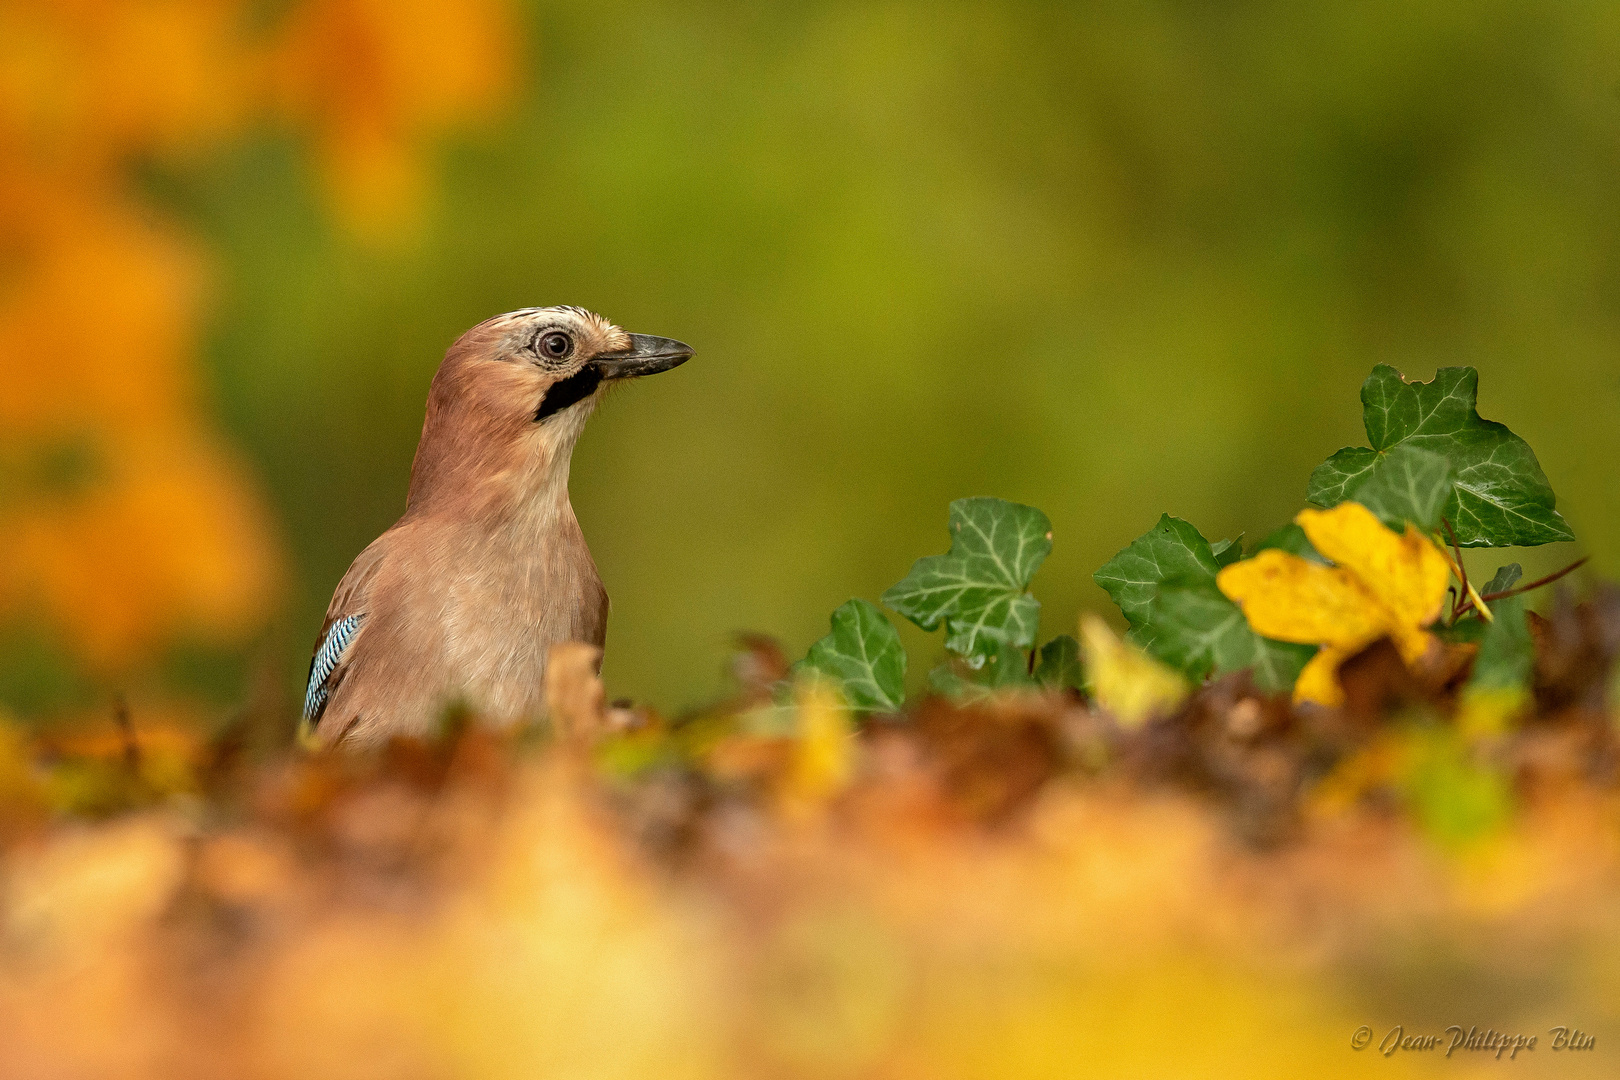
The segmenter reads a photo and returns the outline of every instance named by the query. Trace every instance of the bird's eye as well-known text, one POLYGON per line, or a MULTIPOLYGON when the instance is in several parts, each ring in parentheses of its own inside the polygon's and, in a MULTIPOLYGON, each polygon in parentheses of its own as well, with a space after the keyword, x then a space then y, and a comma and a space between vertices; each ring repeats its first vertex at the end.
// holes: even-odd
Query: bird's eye
POLYGON ((562 332, 554 331, 545 334, 540 338, 538 344, 540 353, 547 358, 560 360, 570 356, 575 346, 570 336, 562 332))

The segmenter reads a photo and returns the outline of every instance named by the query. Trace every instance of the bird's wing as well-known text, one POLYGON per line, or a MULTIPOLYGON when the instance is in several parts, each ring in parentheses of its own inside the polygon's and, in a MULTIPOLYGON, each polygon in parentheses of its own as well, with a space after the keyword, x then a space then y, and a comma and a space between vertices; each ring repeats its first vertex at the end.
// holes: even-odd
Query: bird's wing
POLYGON ((337 587, 318 638, 311 662, 299 733, 301 741, 310 742, 331 698, 346 675, 346 662, 352 653, 352 648, 367 616, 370 586, 383 560, 387 545, 380 539, 361 554, 337 587))

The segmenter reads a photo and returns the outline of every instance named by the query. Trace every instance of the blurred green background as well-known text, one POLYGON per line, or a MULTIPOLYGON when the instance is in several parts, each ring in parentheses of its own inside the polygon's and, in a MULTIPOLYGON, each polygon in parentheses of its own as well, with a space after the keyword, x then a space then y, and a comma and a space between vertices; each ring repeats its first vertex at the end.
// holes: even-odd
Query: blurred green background
MULTIPOLYGON (((729 637, 740 628, 772 632, 797 656, 851 594, 874 598, 919 556, 944 550, 947 501, 987 493, 1036 505, 1053 517, 1057 547, 1036 581, 1046 635, 1070 631, 1080 609, 1115 612, 1089 574, 1168 509, 1214 536, 1263 536, 1301 507, 1309 470, 1340 446, 1364 443, 1357 388, 1375 362, 1427 380, 1438 365, 1473 364, 1482 371, 1481 411, 1529 439, 1561 498, 1559 506, 1605 573, 1620 572, 1620 504, 1611 475, 1620 441, 1620 5, 1576 2, 1124 3, 598 3, 530 7, 527 82, 517 110, 447 150, 437 201, 414 240, 382 249, 353 239, 330 219, 306 154, 269 135, 148 184, 223 259, 207 352, 223 422, 255 463, 284 527, 296 579, 278 641, 292 694, 331 591, 353 557, 401 513, 428 382, 447 344, 475 321, 522 305, 587 305, 631 330, 678 337, 697 347, 694 363, 622 391, 602 407, 576 452, 572 496, 613 601, 606 665, 609 691, 675 709, 718 692, 729 637)), ((1528 553, 1530 572, 1568 562, 1574 546, 1528 553)), ((916 675, 939 646, 907 628, 916 675)), ((1498 552, 1469 559, 1488 574, 1498 552)))

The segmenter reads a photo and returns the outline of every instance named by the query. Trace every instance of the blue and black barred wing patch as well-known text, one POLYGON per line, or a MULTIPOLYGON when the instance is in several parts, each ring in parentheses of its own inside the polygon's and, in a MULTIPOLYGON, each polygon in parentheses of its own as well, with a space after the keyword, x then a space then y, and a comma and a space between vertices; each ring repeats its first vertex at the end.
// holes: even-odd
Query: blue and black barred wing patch
POLYGON ((330 681, 365 617, 363 614, 354 614, 334 622, 314 656, 311 666, 302 719, 306 728, 313 728, 319 721, 325 710, 331 691, 330 681))

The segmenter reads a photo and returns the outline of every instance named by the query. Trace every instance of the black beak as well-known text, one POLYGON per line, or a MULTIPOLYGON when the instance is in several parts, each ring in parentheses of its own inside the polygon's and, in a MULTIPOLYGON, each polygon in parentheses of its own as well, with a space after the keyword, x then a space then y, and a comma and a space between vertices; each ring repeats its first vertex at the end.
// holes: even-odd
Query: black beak
POLYGON ((573 375, 553 385, 548 389, 534 418, 537 423, 591 396, 604 381, 639 377, 665 371, 680 365, 693 355, 692 349, 684 343, 671 339, 647 335, 631 334, 632 347, 627 351, 597 356, 573 375))
POLYGON ((632 348, 627 351, 597 356, 591 363, 603 379, 620 379, 640 377, 668 370, 683 363, 693 355, 693 351, 688 345, 672 339, 631 333, 632 348))

